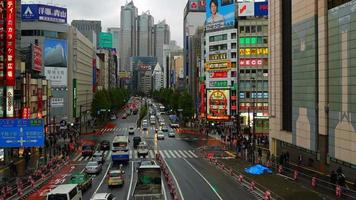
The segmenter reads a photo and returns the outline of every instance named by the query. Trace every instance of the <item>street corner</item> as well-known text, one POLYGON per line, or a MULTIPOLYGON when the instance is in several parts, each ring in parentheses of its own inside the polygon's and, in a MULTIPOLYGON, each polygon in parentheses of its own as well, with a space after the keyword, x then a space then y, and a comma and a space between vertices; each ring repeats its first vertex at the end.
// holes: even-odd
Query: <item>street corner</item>
POLYGON ((109 122, 103 127, 107 129, 112 129, 117 127, 117 125, 115 123, 109 122))

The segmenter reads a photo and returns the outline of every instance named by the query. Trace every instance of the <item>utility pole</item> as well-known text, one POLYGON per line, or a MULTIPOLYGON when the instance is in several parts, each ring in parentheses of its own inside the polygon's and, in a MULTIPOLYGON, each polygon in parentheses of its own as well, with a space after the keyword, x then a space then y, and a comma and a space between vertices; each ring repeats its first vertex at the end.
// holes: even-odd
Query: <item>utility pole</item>
POLYGON ((256 126, 255 128, 256 124, 256 100, 257 96, 256 89, 256 81, 253 77, 252 81, 253 79, 253 86, 252 84, 254 96, 252 96, 253 98, 253 121, 252 119, 253 125, 253 139, 252 143, 253 141, 252 152, 253 154, 252 155, 253 163, 255 163, 255 156, 256 140, 256 126))

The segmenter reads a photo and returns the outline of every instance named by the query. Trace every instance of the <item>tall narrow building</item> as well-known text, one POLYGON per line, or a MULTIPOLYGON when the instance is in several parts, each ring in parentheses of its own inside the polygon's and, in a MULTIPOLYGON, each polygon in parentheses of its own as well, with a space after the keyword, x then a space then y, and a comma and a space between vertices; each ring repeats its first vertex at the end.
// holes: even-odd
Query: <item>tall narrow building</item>
POLYGON ((131 2, 121 7, 121 16, 120 39, 119 43, 120 51, 119 49, 120 55, 120 70, 123 71, 127 71, 127 72, 131 71, 130 66, 130 57, 138 55, 137 54, 137 50, 136 46, 137 42, 137 22, 138 10, 135 6, 132 0, 131 2))
POLYGON ((154 18, 150 15, 149 10, 138 17, 137 22, 137 45, 138 49, 137 50, 138 56, 153 56, 153 49, 154 51, 153 45, 154 47, 153 38, 154 18))
POLYGON ((163 63, 163 59, 164 45, 169 45, 170 39, 170 28, 168 24, 167 25, 165 20, 164 20, 162 21, 161 21, 157 24, 155 24, 154 29, 154 46, 155 44, 154 52, 154 56, 157 57, 157 60, 162 67, 164 68, 163 63))
POLYGON ((73 20, 71 23, 71 25, 75 27, 87 38, 93 43, 97 46, 98 46, 99 38, 99 33, 103 31, 102 30, 101 21, 91 20, 73 20))

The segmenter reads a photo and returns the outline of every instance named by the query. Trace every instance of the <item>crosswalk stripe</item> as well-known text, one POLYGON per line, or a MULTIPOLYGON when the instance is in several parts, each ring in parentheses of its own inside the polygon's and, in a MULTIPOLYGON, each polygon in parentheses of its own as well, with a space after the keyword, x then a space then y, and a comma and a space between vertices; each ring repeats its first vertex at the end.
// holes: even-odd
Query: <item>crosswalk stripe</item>
POLYGON ((198 158, 198 157, 195 153, 190 150, 188 152, 192 154, 194 158, 198 158))
POLYGON ((132 150, 130 150, 129 153, 129 158, 132 159, 133 158, 132 155, 132 150))
POLYGON ((169 154, 168 150, 163 150, 164 154, 165 152, 166 158, 171 158, 172 157, 171 154, 169 154))
POLYGON ((174 158, 176 158, 176 156, 170 149, 169 152, 172 156, 174 158))
POLYGON ((152 159, 153 157, 154 159, 154 153, 151 149, 149 152, 149 153, 152 159))
POLYGON ((184 153, 184 151, 180 150, 179 149, 179 153, 183 155, 183 158, 187 158, 187 157, 184 153))
POLYGON ((177 158, 180 158, 181 156, 178 152, 177 150, 172 150, 173 153, 176 154, 177 158))
POLYGON ((135 158, 139 158, 138 155, 137 150, 134 150, 133 155, 134 160, 135 158))
POLYGON ((159 152, 164 160, 165 156, 163 152, 164 151, 159 151, 159 152))
POLYGON ((80 163, 82 161, 84 157, 82 155, 78 160, 80 163))

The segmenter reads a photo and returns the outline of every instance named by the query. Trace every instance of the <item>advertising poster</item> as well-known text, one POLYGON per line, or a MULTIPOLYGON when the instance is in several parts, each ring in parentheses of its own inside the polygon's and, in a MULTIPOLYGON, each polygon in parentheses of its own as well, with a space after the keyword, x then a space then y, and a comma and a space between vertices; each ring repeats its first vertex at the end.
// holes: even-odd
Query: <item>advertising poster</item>
POLYGON ((254 16, 255 12, 255 7, 253 2, 245 2, 243 3, 238 3, 238 16, 242 17, 247 16, 254 16))
POLYGON ((112 48, 113 46, 113 35, 110 33, 104 32, 100 32, 99 35, 99 48, 112 48))
POLYGON ((234 0, 206 0, 206 29, 207 31, 225 28, 232 27, 235 25, 235 15, 234 11, 235 9, 234 0))
POLYGON ((51 86, 54 87, 67 87, 67 41, 65 40, 51 39, 46 38, 44 42, 44 56, 45 74, 46 78, 51 81, 51 86))
POLYGON ((254 7, 255 5, 254 10, 255 16, 268 16, 268 2, 255 2, 254 7))
POLYGON ((39 4, 22 4, 21 7, 21 15, 22 21, 36 21, 36 20, 40 21, 44 21, 58 23, 67 23, 67 9, 65 8, 55 6, 39 4))
POLYGON ((231 61, 212 61, 214 62, 209 62, 205 64, 205 69, 206 71, 221 70, 230 70, 231 68, 231 61))
POLYGON ((14 100, 13 102, 14 98, 14 87, 10 87, 12 86, 8 87, 7 86, 6 97, 6 117, 10 117, 8 118, 14 117, 14 104, 13 106, 14 100))
POLYGON ((32 68, 34 71, 41 72, 42 70, 42 48, 40 46, 36 45, 32 45, 32 68))
MULTIPOLYGON (((5 16, 3 12, 0 12, 0 81, 2 82, 4 78, 4 60, 5 54, 4 50, 5 50, 4 30, 5 24, 3 23, 5 16)), ((0 11, 4 10, 5 8, 5 2, 4 0, 0 0, 0 11)))
POLYGON ((15 86, 16 79, 15 78, 15 53, 16 47, 15 49, 16 39, 16 5, 15 6, 16 1, 14 0, 7 0, 6 3, 6 21, 5 19, 6 27, 6 46, 5 54, 6 76, 6 86, 15 86))
POLYGON ((229 119, 230 111, 230 91, 228 90, 207 90, 207 118, 211 120, 227 120, 229 119))

